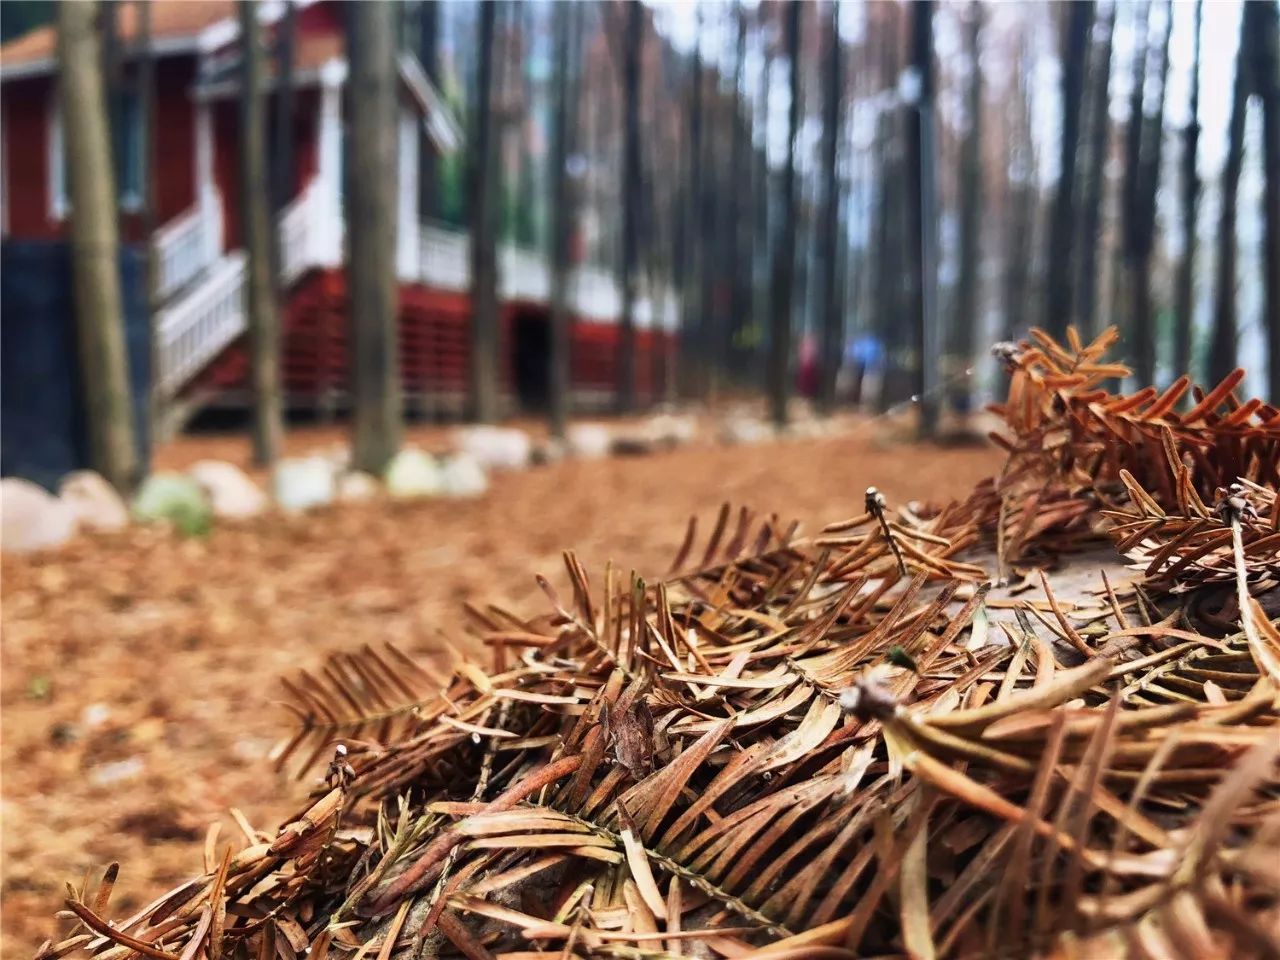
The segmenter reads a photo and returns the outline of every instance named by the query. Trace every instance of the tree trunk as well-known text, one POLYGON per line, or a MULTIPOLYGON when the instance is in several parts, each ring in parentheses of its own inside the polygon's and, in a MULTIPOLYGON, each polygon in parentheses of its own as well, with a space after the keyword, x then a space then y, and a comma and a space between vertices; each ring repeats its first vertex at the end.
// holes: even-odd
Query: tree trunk
POLYGON ((562 440, 566 435, 570 404, 570 365, 571 319, 567 300, 570 238, 574 217, 573 201, 574 194, 567 170, 572 148, 570 144, 577 104, 573 74, 576 67, 576 37, 580 21, 580 14, 575 4, 559 3, 554 6, 555 36, 553 107, 549 166, 551 195, 549 204, 551 256, 550 296, 551 326, 549 392, 549 419, 551 436, 562 440))
MULTIPOLYGON (((910 393, 901 365, 901 359, 909 349, 905 327, 901 320, 905 308, 906 276, 904 231, 903 161, 901 141, 901 110, 882 109, 878 118, 877 145, 879 185, 876 202, 873 249, 876 258, 872 284, 876 330, 883 348, 882 380, 877 401, 877 408, 883 413, 910 393)), ((900 44, 896 6, 885 6, 886 36, 879 37, 881 94, 886 95, 895 90, 900 70, 898 55, 900 44)))
POLYGON ((966 116, 968 123, 961 149, 960 254, 958 285, 949 339, 948 394, 951 408, 959 414, 968 414, 971 404, 971 378, 966 372, 973 362, 977 329, 980 323, 979 285, 982 266, 981 246, 983 189, 981 148, 982 140, 982 76, 980 62, 981 36, 984 14, 982 4, 975 0, 970 5, 967 37, 970 73, 966 101, 966 116))
MULTIPOLYGON (((773 209, 775 182, 769 165, 766 146, 762 144, 753 150, 755 206, 753 228, 753 285, 751 335, 749 343, 750 359, 750 381, 757 390, 763 388, 765 382, 762 347, 765 341, 765 332, 771 326, 771 219, 774 215, 773 209)), ((766 41, 763 45, 763 78, 754 108, 755 120, 762 132, 768 129, 770 118, 769 92, 774 75, 774 59, 772 45, 766 41)), ((757 7, 758 23, 764 23, 765 12, 757 7)))
POLYGON ((133 425, 118 262, 118 230, 101 66, 94 25, 97 9, 92 1, 58 4, 58 58, 68 182, 71 205, 70 231, 80 370, 84 389, 83 408, 89 441, 91 466, 121 492, 128 492, 138 478, 139 464, 133 425))
POLYGON ((1191 79, 1189 118, 1183 134, 1182 175, 1183 227, 1183 249, 1176 276, 1176 306, 1174 352, 1172 378, 1191 373, 1191 356, 1194 307, 1194 279, 1197 244, 1197 227, 1201 186, 1198 172, 1197 157, 1200 128, 1199 121, 1199 79, 1201 55, 1202 0, 1196 0, 1194 20, 1194 52, 1191 79))
POLYGON ((492 104, 494 81, 493 57, 497 2, 480 4, 477 56, 478 60, 477 100, 473 124, 470 157, 468 200, 471 239, 471 267, 470 416, 481 424, 495 422, 498 416, 499 345, 496 246, 498 210, 498 170, 492 104))
POLYGON ((623 54, 624 148, 621 189, 623 205, 620 284, 622 299, 617 359, 618 377, 617 407, 620 413, 629 413, 634 409, 636 400, 635 323, 636 285, 638 281, 639 222, 640 210, 640 116, 641 50, 643 38, 644 10, 640 0, 627 0, 627 24, 623 54))
POLYGON ((351 166, 347 191, 348 240, 354 358, 352 377, 354 400, 354 467, 379 476, 400 447, 403 427, 399 362, 395 262, 397 154, 394 7, 385 3, 353 4, 349 56, 351 104, 359 106, 351 112, 350 145, 351 166))
POLYGON ((257 19, 257 0, 247 0, 239 5, 242 54, 240 84, 240 201, 245 253, 244 307, 248 330, 253 401, 252 434, 254 463, 260 466, 271 466, 280 453, 283 435, 283 403, 281 393, 281 365, 280 326, 276 303, 266 163, 266 121, 263 88, 263 57, 261 28, 257 19))
POLYGON ((696 213, 699 230, 699 321, 700 361, 697 371, 696 395, 701 399, 712 398, 722 365, 720 347, 721 317, 716 304, 714 292, 720 277, 718 258, 721 251, 717 235, 717 158, 718 136, 717 114, 719 77, 718 70, 712 70, 708 79, 699 84, 699 97, 703 102, 700 109, 703 134, 700 138, 701 157, 696 213))
POLYGON ((118 206, 121 192, 119 179, 122 173, 124 154, 124 125, 121 121, 124 95, 123 57, 119 20, 121 0, 100 0, 98 30, 100 35, 101 65, 105 95, 107 126, 110 148, 112 184, 112 196, 118 206))
POLYGON ((164 396, 157 383, 153 371, 158 371, 160 343, 156 326, 156 294, 158 283, 158 260, 154 244, 150 242, 155 229, 156 218, 152 147, 155 128, 155 59, 152 52, 151 4, 142 3, 137 7, 138 27, 136 36, 137 78, 140 100, 141 179, 141 198, 140 221, 146 261, 146 293, 149 317, 149 360, 153 374, 148 403, 148 432, 153 445, 164 430, 164 396))
POLYGON ((1091 339, 1096 331, 1098 275, 1098 252, 1101 242, 1101 213, 1106 181, 1105 170, 1111 127, 1109 112, 1110 98, 1110 81, 1116 8, 1113 3, 1107 9, 1101 42, 1093 46, 1089 61, 1089 85, 1090 99, 1084 143, 1087 163, 1081 185, 1079 230, 1080 244, 1078 252, 1075 306, 1075 323, 1086 341, 1091 339))
POLYGON ((701 273, 706 267, 700 241, 699 216, 703 188, 702 139, 702 97, 703 75, 701 52, 701 11, 699 7, 698 24, 688 102, 689 130, 689 145, 688 192, 683 213, 684 224, 683 259, 686 264, 682 294, 683 317, 682 321, 680 361, 683 390, 694 396, 700 395, 701 368, 705 363, 705 318, 702 314, 699 298, 701 273))
MULTIPOLYGON (((730 189, 728 196, 728 257, 726 277, 730 292, 730 305, 724 351, 730 380, 740 380, 742 372, 741 340, 750 318, 750 300, 752 253, 751 219, 743 216, 745 191, 750 197, 748 186, 746 190, 730 189)), ((752 176, 750 157, 751 141, 743 88, 747 33, 747 15, 743 4, 739 1, 736 6, 737 39, 734 64, 730 168, 733 185, 750 185, 752 176)))
POLYGON ((1169 61, 1169 46, 1172 29, 1172 7, 1167 5, 1165 30, 1160 57, 1160 81, 1155 110, 1150 116, 1142 116, 1141 155, 1138 178, 1138 203, 1133 255, 1134 272, 1131 279, 1133 348, 1135 375, 1140 387, 1153 385, 1156 353, 1155 334, 1151 292, 1151 260, 1154 244, 1156 195, 1161 165, 1165 92, 1169 61))
MULTIPOLYGON (((439 22, 440 0, 420 0, 419 11, 418 57, 429 81, 439 90, 441 85, 439 58, 439 22)), ((419 216, 424 219, 434 218, 438 209, 438 161, 436 145, 426 132, 422 131, 420 135, 419 156, 419 216)))
POLYGON ((1246 4, 1255 23, 1249 32, 1254 41, 1254 88, 1263 105, 1262 156, 1264 174, 1262 276, 1264 291, 1264 327, 1267 332, 1267 352, 1269 377, 1268 396, 1273 403, 1280 401, 1280 17, 1274 3, 1258 1, 1246 4))
POLYGON ((1121 208, 1122 214, 1120 256, 1121 268, 1118 272, 1115 290, 1115 304, 1120 304, 1128 293, 1128 301, 1120 315, 1119 325, 1124 335, 1126 346, 1132 348, 1134 321, 1132 313, 1136 297, 1133 290, 1141 219, 1141 195, 1143 106, 1148 54, 1149 17, 1151 0, 1143 0, 1133 7, 1133 23, 1131 29, 1135 46, 1130 89, 1128 126, 1125 131, 1125 158, 1121 208))
POLYGON ((294 66, 296 39, 296 8, 292 0, 285 0, 283 14, 277 26, 275 54, 277 62, 276 117, 272 181, 273 186, 272 209, 278 213, 292 200, 295 185, 293 148, 294 140, 294 66))
POLYGON ((1031 90, 1033 63, 1026 35, 1018 47, 1015 71, 1015 90, 1011 105, 1013 115, 1010 119, 1010 158, 1006 185, 1008 209, 1005 224, 1005 248, 1003 254, 1004 304, 1002 321, 1002 340, 1015 341, 1037 324, 1037 310, 1043 299, 1037 295, 1034 251, 1040 249, 1036 228, 1040 212, 1037 159, 1034 144, 1035 117, 1031 90))
POLYGON ((801 114, 800 107, 801 77, 799 59, 802 4, 799 0, 787 0, 784 10, 786 43, 790 82, 787 150, 781 188, 781 200, 773 252, 771 330, 769 347, 768 384, 770 418, 774 426, 780 429, 786 426, 788 419, 787 403, 790 390, 790 344, 791 338, 796 224, 795 167, 797 141, 801 114))
POLYGON ((828 414, 834 409, 836 401, 836 380, 843 356, 843 305, 838 284, 838 260, 841 247, 839 231, 840 192, 838 179, 837 158, 842 108, 842 50, 839 32, 839 6, 833 2, 830 6, 826 57, 822 151, 823 197, 817 263, 819 278, 817 293, 821 318, 819 409, 828 414))
POLYGON ((908 192, 910 257, 915 269, 912 287, 913 304, 910 313, 915 334, 915 395, 919 408, 918 433, 921 438, 932 438, 936 432, 939 405, 936 391, 938 355, 936 230, 937 220, 933 55, 933 0, 919 0, 911 6, 912 42, 912 65, 918 85, 917 102, 908 105, 907 120, 909 137, 908 192))
POLYGON ((1046 303, 1045 321, 1049 331, 1055 338, 1063 339, 1072 312, 1071 267, 1074 242, 1074 184, 1084 78, 1089 35, 1093 14, 1093 0, 1083 0, 1064 6, 1067 21, 1062 54, 1062 130, 1058 181, 1056 186, 1047 254, 1046 303))
POLYGON ((1246 55, 1250 42, 1248 32, 1250 18, 1245 14, 1242 18, 1241 37, 1228 131, 1228 145, 1223 167, 1217 245, 1217 270, 1214 323, 1209 361, 1209 384, 1217 384, 1236 367, 1236 317, 1237 201, 1243 158, 1245 118, 1249 88, 1249 72, 1246 55))

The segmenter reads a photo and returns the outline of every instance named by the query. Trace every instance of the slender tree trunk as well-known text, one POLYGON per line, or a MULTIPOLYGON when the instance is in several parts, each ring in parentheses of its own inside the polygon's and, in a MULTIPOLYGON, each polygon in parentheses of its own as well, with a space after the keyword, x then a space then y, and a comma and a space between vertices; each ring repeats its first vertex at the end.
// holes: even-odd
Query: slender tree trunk
POLYGON ((1074 242, 1074 185, 1085 67, 1093 9, 1093 0, 1083 0, 1063 6, 1067 21, 1063 47, 1062 94, 1062 127, 1059 173, 1055 194, 1047 255, 1046 304, 1046 325, 1054 338, 1063 339, 1072 312, 1071 267, 1074 242))
POLYGON ((1183 133, 1182 175, 1183 227, 1183 249, 1176 276, 1176 306, 1174 352, 1172 378, 1191 373, 1191 355, 1194 306, 1194 279, 1197 244, 1197 227, 1201 187, 1198 173, 1197 156, 1200 129, 1199 118, 1199 79, 1201 54, 1202 0, 1196 0, 1194 22, 1194 53, 1191 80, 1189 119, 1183 133))
POLYGON ((137 78, 140 101, 141 183, 141 202, 140 217, 146 275, 146 293, 149 316, 149 360, 152 373, 148 407, 148 434, 153 445, 164 430, 164 396, 156 383, 155 371, 159 369, 159 340, 156 324, 158 273, 158 260, 152 239, 156 225, 153 152, 155 124, 155 59, 152 53, 151 4, 142 3, 137 7, 138 25, 136 38, 137 78))
MULTIPOLYGON (((769 166, 766 146, 763 144, 753 150, 755 211, 753 233, 752 333, 750 341, 750 382, 758 389, 764 385, 762 346, 771 323, 771 310, 770 289, 772 220, 775 183, 769 166)), ((774 73, 774 60, 772 46, 766 42, 764 46, 763 76, 755 107, 755 121, 763 132, 768 129, 770 117, 769 94, 774 73)), ((757 16, 763 20, 764 12, 758 9, 757 16)))
POLYGON ((80 369, 84 389, 83 410, 88 433, 91 465, 118 489, 127 493, 138 479, 139 463, 135 442, 118 261, 118 233, 109 136, 106 121, 103 78, 95 29, 96 5, 91 2, 58 4, 58 62, 71 215, 71 249, 80 369))
POLYGON ((1169 46, 1172 29, 1172 7, 1167 5, 1165 30, 1160 57, 1160 78, 1155 111, 1149 116, 1142 116, 1142 144, 1138 181, 1139 189, 1132 284, 1132 321, 1135 374, 1139 386, 1154 385, 1156 350, 1150 274, 1155 232, 1156 193, 1161 168, 1164 102, 1169 60, 1169 46))
MULTIPOLYGON (((439 90, 440 82, 439 47, 438 43, 440 0, 420 0, 419 15, 418 56, 428 80, 439 90)), ((424 130, 420 135, 419 156, 419 216, 424 219, 434 218, 438 209, 438 167, 437 146, 424 130)))
MULTIPOLYGON (((872 289, 875 317, 874 325, 884 350, 882 376, 877 405, 882 413, 910 391, 903 388, 900 360, 906 349, 906 340, 901 320, 904 307, 904 280, 903 205, 901 131, 901 110, 881 109, 876 138, 877 170, 879 179, 872 246, 875 258, 872 289)), ((885 95, 896 88, 900 68, 898 58, 900 43, 897 27, 897 7, 881 7, 885 12, 886 36, 879 37, 881 94, 885 95)))
POLYGON ((395 197, 397 154, 394 7, 386 2, 353 4, 349 59, 353 109, 350 134, 351 156, 347 206, 354 357, 354 465, 358 469, 379 475, 400 447, 403 428, 398 343, 398 309, 394 251, 396 206, 395 197))
POLYGON ((272 179, 273 187, 272 208, 279 213, 293 198, 295 181, 294 172, 294 66, 296 39, 296 8, 292 0, 285 0, 284 12, 277 26, 275 55, 277 60, 276 117, 272 179))
POLYGON ((622 296, 622 309, 617 356, 618 378, 617 406, 620 413, 629 413, 634 409, 636 401, 635 311, 638 268, 640 200, 640 114, 641 54, 644 20, 644 11, 640 0, 627 0, 627 28, 624 40, 623 65, 624 144, 621 191, 623 204, 622 246, 620 284, 622 296))
POLYGON ((684 389, 694 396, 700 395, 701 370, 706 361, 705 340, 706 318, 702 313, 699 297, 701 272, 706 269, 705 251, 701 250, 699 215, 703 190, 702 137, 702 97, 703 75, 701 51, 701 11, 699 7, 698 22, 698 35, 696 39, 688 102, 690 155, 688 183, 689 191, 684 208, 684 261, 686 265, 682 295, 683 301, 682 343, 680 356, 684 389))
POLYGON ((735 10, 737 37, 734 62, 730 167, 732 183, 727 199, 727 279, 730 292, 730 307, 723 351, 731 380, 741 376, 740 350, 739 346, 743 330, 749 321, 749 296, 752 256, 750 220, 743 216, 743 191, 736 186, 750 184, 751 174, 749 157, 750 141, 743 87, 747 32, 747 17, 743 3, 739 0, 735 10))
POLYGON ((1084 143, 1087 163, 1081 185, 1080 219, 1075 306, 1075 322, 1086 340, 1090 340, 1096 331, 1099 248, 1101 244, 1101 213, 1106 181, 1105 170, 1111 127, 1109 114, 1110 96, 1110 81, 1116 8, 1114 3, 1107 7, 1101 41, 1094 45, 1089 61, 1089 84, 1090 102, 1087 113, 1087 129, 1084 143))
POLYGON ((701 399, 714 398, 723 362, 720 349, 722 323, 715 297, 715 288, 720 281, 719 256, 721 249, 717 235, 718 200, 717 189, 719 126, 717 122, 718 104, 717 90, 719 81, 718 71, 712 71, 708 79, 699 85, 703 134, 700 138, 700 174, 696 213, 698 225, 700 270, 699 275, 700 351, 701 355, 697 380, 697 394, 701 399))
POLYGON ((937 225, 936 179, 935 175, 936 149, 934 119, 933 34, 933 0, 919 0, 911 6, 913 68, 919 84, 916 102, 908 106, 909 158, 908 169, 910 180, 908 191, 910 215, 908 231, 911 258, 916 270, 912 286, 913 302, 911 314, 916 340, 915 392, 919 408, 918 432, 921 438, 932 438, 936 432, 939 405, 936 393, 938 354, 936 229, 937 225))
POLYGON ((121 0, 100 0, 100 14, 98 28, 100 34, 101 64, 105 94, 107 125, 111 157, 112 195, 118 205, 121 194, 119 179, 122 175, 124 156, 124 125, 122 121, 122 110, 124 95, 123 56, 119 20, 121 0))
POLYGON ((266 164, 266 125, 263 73, 262 31, 257 19, 257 0, 246 0, 239 5, 242 55, 240 85, 240 192, 242 228, 246 253, 244 295, 244 308, 248 326, 253 404, 252 431, 254 463, 262 467, 273 464, 281 449, 283 434, 283 403, 281 393, 281 366, 280 325, 276 302, 266 164))
POLYGON ((773 253, 773 270, 771 328, 769 348, 768 385, 770 417, 775 427, 780 429, 786 426, 788 419, 787 403, 790 390, 790 365, 796 221, 795 159, 801 113, 800 108, 801 77, 799 61, 802 4, 797 0, 787 0, 784 10, 785 28, 790 85, 787 150, 781 189, 781 199, 773 253))
POLYGON ((573 193, 567 169, 572 148, 570 142, 577 110, 576 89, 573 76, 576 65, 575 49, 580 13, 575 4, 557 3, 553 8, 555 36, 553 107, 550 152, 551 321, 549 417, 551 436, 564 440, 568 423, 570 403, 570 354, 571 320, 567 299, 571 233, 574 220, 573 193))
POLYGON ((842 108, 842 50, 839 32, 839 6, 833 2, 830 6, 826 56, 822 153, 823 175, 823 196, 817 264, 819 275, 817 291, 821 322, 819 409, 828 414, 834 409, 836 401, 836 380, 843 356, 843 305, 838 284, 840 240, 840 195, 837 164, 837 156, 842 108))
POLYGON ((470 160, 468 200, 471 237, 471 298, 472 314, 470 346, 470 411, 472 419, 484 423, 495 422, 498 416, 499 345, 496 246, 498 206, 497 157, 492 105, 494 82, 493 57, 497 2, 480 4, 477 100, 473 126, 470 160))
POLYGON ((283 337, 282 318, 288 302, 288 290, 283 280, 284 252, 281 247, 279 215, 293 198, 294 177, 293 171, 293 62, 297 36, 297 9, 292 0, 284 0, 284 12, 275 28, 275 133, 270 162, 271 194, 268 223, 268 239, 271 261, 271 288, 275 294, 276 332, 275 338, 276 348, 275 369, 279 370, 280 361, 279 350, 283 337))
POLYGON ((1005 212, 1003 222, 1002 278, 1003 290, 1001 340, 1014 341, 1019 335, 1026 322, 1027 291, 1029 251, 1034 250, 1031 185, 1034 181, 1032 170, 1034 153, 1029 134, 1030 103, 1028 96, 1026 38, 1016 54, 1014 90, 1005 108, 1009 113, 1009 159, 1004 186, 1005 194, 1005 212))
POLYGON ((951 409, 967 415, 971 404, 971 378, 964 373, 973 362, 977 329, 980 322, 979 288, 982 265, 981 251, 983 186, 981 147, 982 141, 982 75, 980 63, 981 35, 984 13, 981 3, 975 0, 970 4, 967 36, 970 72, 966 101, 967 127, 961 149, 960 242, 961 246, 956 306, 950 330, 948 355, 951 361, 948 368, 950 386, 948 391, 951 409))
POLYGON ((1254 87, 1263 105, 1262 156, 1264 176, 1263 223, 1263 246, 1264 326, 1267 332, 1267 347, 1269 382, 1268 396, 1273 403, 1280 402, 1280 16, 1274 3, 1260 1, 1247 4, 1256 25, 1249 30, 1254 42, 1254 87))
POLYGON ((1227 152, 1223 165, 1217 245, 1217 270, 1214 320, 1208 370, 1210 385, 1218 383, 1236 367, 1237 306, 1236 300, 1237 222, 1237 203, 1244 148, 1245 116, 1249 91, 1249 72, 1247 54, 1250 45, 1249 30, 1250 25, 1249 4, 1245 4, 1245 11, 1241 21, 1240 55, 1238 53, 1229 124, 1227 152))
POLYGON ((1143 103, 1149 52, 1149 19, 1151 0, 1143 0, 1134 6, 1132 31, 1135 47, 1130 88, 1128 125, 1125 132, 1125 164, 1122 203, 1121 267, 1116 291, 1118 304, 1127 292, 1128 298, 1121 327, 1128 345, 1132 348, 1136 319, 1132 312, 1138 299, 1134 290, 1141 224, 1143 103))

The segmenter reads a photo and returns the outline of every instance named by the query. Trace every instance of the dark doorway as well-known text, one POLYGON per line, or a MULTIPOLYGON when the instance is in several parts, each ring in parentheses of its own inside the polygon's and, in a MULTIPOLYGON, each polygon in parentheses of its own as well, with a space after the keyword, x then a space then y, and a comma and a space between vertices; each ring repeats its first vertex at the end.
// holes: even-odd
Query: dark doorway
POLYGON ((544 411, 548 406, 550 387, 549 357, 550 353, 550 327, 549 320, 545 313, 529 310, 524 310, 516 314, 514 320, 514 363, 516 392, 521 409, 530 412, 544 411))

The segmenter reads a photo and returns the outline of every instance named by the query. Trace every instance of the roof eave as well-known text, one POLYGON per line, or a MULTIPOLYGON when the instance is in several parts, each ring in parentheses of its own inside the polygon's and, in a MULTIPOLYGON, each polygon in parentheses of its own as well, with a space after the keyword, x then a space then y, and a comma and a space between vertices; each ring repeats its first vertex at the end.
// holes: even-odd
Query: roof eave
MULTIPOLYGON (((57 56, 50 56, 16 64, 0 62, 0 82, 22 79, 54 73, 57 68, 57 56)), ((154 39, 149 45, 147 52, 154 58, 194 54, 200 51, 201 35, 154 39)), ((126 51, 126 56, 130 59, 137 57, 140 51, 131 44, 126 51)))

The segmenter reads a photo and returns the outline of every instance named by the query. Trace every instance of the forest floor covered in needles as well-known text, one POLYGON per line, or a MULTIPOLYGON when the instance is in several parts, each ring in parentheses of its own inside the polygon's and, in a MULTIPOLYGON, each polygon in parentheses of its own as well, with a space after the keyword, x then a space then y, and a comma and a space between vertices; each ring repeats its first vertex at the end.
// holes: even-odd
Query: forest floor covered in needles
MULTIPOLYGON (((535 572, 562 582, 561 549, 574 547, 594 578, 608 560, 650 576, 666 571, 693 513, 709 524, 722 501, 801 520, 803 533, 862 510, 864 488, 877 484, 897 501, 962 497, 1002 461, 990 447, 921 447, 888 440, 882 422, 843 436, 736 447, 696 446, 645 457, 568 462, 495 477, 488 495, 473 501, 343 504, 302 517, 268 516, 241 526, 220 524, 207 539, 184 540, 147 527, 76 541, 59 552, 3 559, 3 942, 4 956, 29 956, 54 930, 64 882, 116 859, 123 865, 113 907, 123 914, 200 869, 209 823, 220 822, 224 837, 239 831, 226 810, 234 805, 254 827, 269 828, 300 803, 309 787, 273 773, 267 755, 285 727, 278 678, 299 668, 316 668, 331 651, 387 640, 414 656, 463 637, 462 604, 496 602, 526 609, 536 594, 535 572)), ((161 466, 181 465, 208 456, 240 460, 248 445, 216 438, 182 439, 159 456, 161 466)), ((336 431, 314 431, 292 440, 303 447, 340 439, 336 431)))

